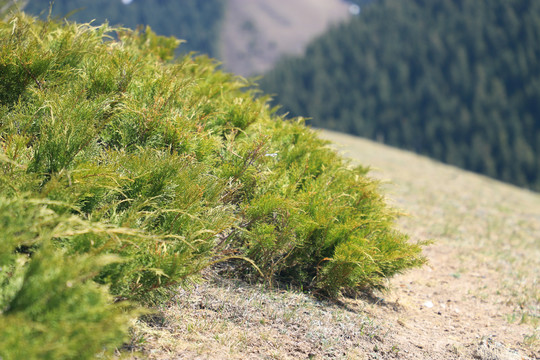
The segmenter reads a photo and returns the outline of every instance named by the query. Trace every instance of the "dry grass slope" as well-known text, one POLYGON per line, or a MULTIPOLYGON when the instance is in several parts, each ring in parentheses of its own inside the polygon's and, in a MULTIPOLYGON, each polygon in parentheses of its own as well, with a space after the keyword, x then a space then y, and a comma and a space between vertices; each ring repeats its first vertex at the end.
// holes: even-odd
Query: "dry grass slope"
POLYGON ((133 358, 170 359, 323 359, 330 358, 355 359, 523 359, 540 357, 540 288, 538 283, 540 272, 540 195, 438 163, 423 157, 350 136, 324 131, 321 136, 333 141, 354 160, 372 167, 372 176, 382 179, 389 201, 409 215, 400 219, 400 227, 411 235, 412 240, 434 239, 435 243, 425 251, 430 259, 430 266, 393 278, 389 292, 366 299, 345 299, 332 303, 316 300, 302 293, 257 287, 236 282, 217 279, 209 273, 210 282, 183 291, 150 322, 136 324, 132 345, 133 358))

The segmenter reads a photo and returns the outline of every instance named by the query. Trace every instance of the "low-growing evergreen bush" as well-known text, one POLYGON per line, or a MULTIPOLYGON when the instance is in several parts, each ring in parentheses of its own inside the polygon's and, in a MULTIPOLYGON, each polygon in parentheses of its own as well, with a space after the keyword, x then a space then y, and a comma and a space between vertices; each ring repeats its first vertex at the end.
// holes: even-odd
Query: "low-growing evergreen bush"
POLYGON ((217 70, 215 61, 204 57, 171 59, 177 39, 157 37, 150 29, 133 31, 85 24, 42 22, 19 13, 0 25, 0 308, 1 358, 87 358, 121 345, 131 317, 138 312, 121 301, 159 302, 172 286, 195 278, 204 267, 230 259, 237 273, 257 277, 268 282, 284 281, 327 294, 383 286, 387 277, 425 262, 420 244, 412 244, 392 226, 396 213, 385 205, 376 182, 366 177, 367 169, 349 165, 299 119, 292 121, 276 117, 264 98, 255 98, 249 82, 217 70))
POLYGON ((53 244, 54 240, 75 238, 85 234, 88 238, 97 241, 103 236, 93 224, 83 221, 78 217, 58 214, 50 208, 51 202, 23 197, 10 199, 0 194, 0 231, 2 238, 0 244, 0 358, 5 359, 88 359, 99 353, 113 350, 121 345, 126 338, 129 321, 136 313, 123 303, 114 304, 107 288, 92 280, 103 267, 121 259, 113 255, 69 254, 60 247, 53 244))

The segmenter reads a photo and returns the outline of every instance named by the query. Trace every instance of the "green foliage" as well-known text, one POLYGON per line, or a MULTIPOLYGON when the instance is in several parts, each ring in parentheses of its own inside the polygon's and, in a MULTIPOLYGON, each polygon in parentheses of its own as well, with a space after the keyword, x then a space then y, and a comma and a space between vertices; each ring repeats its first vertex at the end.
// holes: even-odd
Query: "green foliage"
POLYGON ((85 358, 102 351, 110 351, 122 341, 132 311, 125 312, 122 299, 146 303, 166 300, 167 290, 195 278, 204 267, 231 259, 236 271, 262 277, 271 284, 276 278, 330 294, 383 285, 387 277, 424 262, 420 245, 407 242, 406 236, 393 230, 394 211, 386 207, 375 182, 366 177, 367 168, 353 168, 299 121, 286 121, 273 115, 264 98, 256 100, 246 81, 215 70, 217 64, 205 57, 187 57, 167 63, 177 40, 157 37, 148 27, 145 31, 117 30, 118 41, 111 41, 114 29, 69 23, 41 22, 19 13, 7 23, 0 23, 0 64, 2 84, 18 84, 15 94, 11 85, 0 88, 0 223, 3 239, 0 248, 0 327, 7 336, 0 353, 5 358, 85 358))
MULTIPOLYGON (((69 237, 74 227, 81 229, 92 225, 81 223, 80 219, 57 214, 47 206, 51 202, 28 198, 10 199, 0 195, 0 230, 2 237, 0 248, 0 329, 2 336, 0 343, 0 356, 4 359, 90 359, 97 353, 110 352, 121 345, 126 336, 129 320, 135 313, 122 304, 112 304, 112 299, 106 288, 95 283, 92 279, 103 266, 120 260, 113 256, 68 255, 51 244, 51 239, 69 237)), ((100 237, 94 233, 95 240, 100 237)))
MULTIPOLYGON (((153 1, 135 0, 128 5, 124 5, 121 0, 55 0, 50 14, 54 17, 68 17, 69 20, 84 23, 92 21, 97 25, 106 23, 123 26, 134 29, 140 26, 151 26, 157 34, 184 39, 187 43, 180 48, 183 52, 194 51, 212 56, 218 56, 219 31, 224 12, 224 0, 157 0, 153 1)), ((50 0, 28 0, 23 10, 34 15, 49 15, 50 0)))
POLYGON ((312 117, 312 125, 359 135, 430 156, 442 161, 525 187, 540 190, 540 109, 538 99, 540 95, 540 42, 537 35, 540 28, 540 3, 530 0, 505 0, 485 1, 465 0, 423 1, 380 0, 364 7, 361 15, 348 23, 338 26, 314 41, 307 49, 304 57, 285 60, 262 78, 261 87, 267 92, 276 94, 275 102, 283 105, 283 112, 312 117))
POLYGON ((246 224, 237 237, 243 245, 243 253, 258 264, 268 280, 276 275, 291 282, 314 287, 328 293, 335 293, 342 289, 353 289, 359 287, 383 286, 383 280, 406 268, 419 265, 423 260, 413 255, 420 252, 420 246, 408 244, 405 236, 391 230, 393 219, 397 215, 386 207, 381 196, 377 192, 377 183, 365 177, 367 169, 349 167, 335 152, 328 150, 326 142, 318 139, 314 133, 299 123, 278 122, 263 125, 259 131, 268 134, 267 149, 263 168, 251 174, 256 178, 248 182, 260 184, 256 190, 249 193, 250 201, 241 206, 242 214, 246 224), (266 170, 266 166, 273 166, 273 171, 266 170))

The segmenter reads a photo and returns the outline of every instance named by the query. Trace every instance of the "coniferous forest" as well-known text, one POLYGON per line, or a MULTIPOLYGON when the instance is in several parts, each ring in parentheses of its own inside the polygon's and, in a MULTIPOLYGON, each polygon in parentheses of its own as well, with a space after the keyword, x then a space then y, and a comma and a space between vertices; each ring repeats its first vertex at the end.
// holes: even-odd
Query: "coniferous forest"
MULTIPOLYGON (((108 21, 112 25, 121 25, 133 29, 140 25, 149 25, 155 33, 165 36, 174 36, 187 42, 178 49, 183 52, 193 51, 215 57, 218 51, 219 29, 224 9, 224 0, 165 0, 143 1, 97 0, 54 0, 51 16, 59 18, 67 16, 69 20, 84 23, 94 20, 95 25, 108 21)), ((49 14, 50 0, 30 0, 24 8, 24 12, 45 17, 49 14)))
POLYGON ((333 29, 310 44, 303 58, 287 58, 261 80, 261 87, 268 93, 275 94, 275 103, 282 105, 281 112, 312 117, 311 125, 355 134, 430 156, 442 161, 518 185, 540 191, 540 2, 531 0, 443 0, 437 1, 415 0, 381 0, 363 8, 360 16, 333 29))

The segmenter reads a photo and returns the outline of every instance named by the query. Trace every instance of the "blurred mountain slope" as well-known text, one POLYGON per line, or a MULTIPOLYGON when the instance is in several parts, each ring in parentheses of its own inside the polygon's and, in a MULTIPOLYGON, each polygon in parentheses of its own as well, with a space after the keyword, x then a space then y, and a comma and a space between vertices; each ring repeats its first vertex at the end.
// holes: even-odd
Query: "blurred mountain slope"
POLYGON ((346 19, 349 15, 349 3, 341 0, 274 0, 270 1, 262 0, 228 0, 222 33, 220 54, 226 69, 241 75, 259 74, 271 68, 278 58, 284 54, 301 55, 308 42, 318 35, 322 34, 331 24, 335 24, 346 19))

